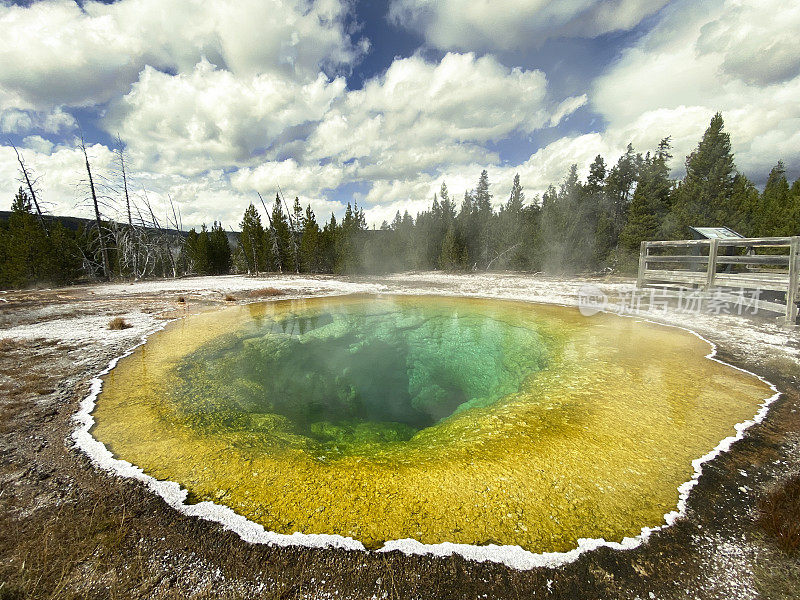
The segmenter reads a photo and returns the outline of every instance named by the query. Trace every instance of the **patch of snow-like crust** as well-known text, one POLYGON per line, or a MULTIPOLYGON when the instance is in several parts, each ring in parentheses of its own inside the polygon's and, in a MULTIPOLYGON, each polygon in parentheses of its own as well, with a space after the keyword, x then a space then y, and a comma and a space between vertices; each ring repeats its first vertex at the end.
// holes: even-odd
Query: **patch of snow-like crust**
POLYGON ((327 276, 312 277, 294 276, 272 276, 263 278, 245 277, 240 275, 210 276, 175 279, 152 280, 130 283, 114 283, 95 286, 90 289, 98 296, 117 296, 129 294, 152 293, 188 294, 211 295, 221 293, 231 293, 261 289, 271 287, 292 292, 312 291, 326 293, 346 294, 351 293, 376 293, 384 290, 385 286, 374 283, 362 283, 345 281, 327 276))
MULTIPOLYGON (((758 377, 775 393, 764 401, 753 419, 735 425, 736 435, 725 438, 709 453, 693 461, 694 476, 678 488, 679 500, 676 509, 664 515, 664 525, 652 528, 644 527, 636 537, 626 537, 620 542, 589 538, 580 539, 576 548, 567 552, 534 553, 514 545, 425 544, 413 539, 388 540, 378 552, 399 551, 408 554, 427 554, 437 556, 460 555, 470 560, 496 562, 521 571, 541 567, 557 567, 574 561, 583 553, 602 547, 623 550, 639 547, 653 533, 671 525, 686 515, 688 495, 702 474, 704 464, 730 448, 750 427, 764 419, 771 405, 780 395, 776 387, 761 376, 717 359, 717 346, 694 330, 710 331, 727 345, 749 350, 748 355, 776 353, 796 361, 799 354, 795 337, 771 323, 757 323, 738 316, 664 312, 657 315, 658 320, 640 318, 651 322, 685 329, 708 343, 712 347, 706 358, 758 377)), ((281 277, 256 279, 234 276, 151 281, 132 284, 108 284, 91 288, 98 296, 146 293, 196 293, 204 295, 251 290, 271 286, 285 290, 288 295, 276 299, 284 299, 313 293, 331 295, 358 293, 432 294, 520 300, 576 307, 581 288, 587 281, 537 277, 514 274, 483 274, 457 275, 437 273, 413 273, 384 277, 377 283, 350 282, 328 278, 281 277)), ((92 380, 90 394, 83 400, 75 417, 77 427, 73 434, 74 443, 100 468, 144 483, 179 512, 218 523, 251 543, 266 543, 280 546, 295 545, 366 551, 362 543, 352 538, 326 534, 280 534, 268 531, 227 507, 210 502, 186 504, 187 492, 177 482, 157 480, 129 462, 115 458, 107 448, 89 433, 94 421, 91 415, 102 386, 101 377, 113 369, 119 360, 144 343, 149 335, 165 326, 150 316, 130 314, 125 316, 135 327, 129 331, 142 336, 139 342, 127 352, 114 360, 92 380)), ((111 335, 124 332, 95 331, 107 317, 87 317, 15 327, 4 332, 9 337, 44 337, 68 340, 104 341, 111 335)), ((631 289, 630 283, 593 283, 613 298, 631 289)), ((615 312, 613 303, 607 311, 615 312)))
POLYGON ((127 313, 118 315, 123 318, 132 327, 120 330, 108 330, 108 323, 112 317, 106 315, 77 317, 65 319, 52 320, 16 326, 3 332, 4 336, 22 339, 50 338, 65 342, 89 342, 109 346, 125 341, 132 343, 141 336, 141 332, 151 329, 158 320, 151 315, 143 313, 127 313))

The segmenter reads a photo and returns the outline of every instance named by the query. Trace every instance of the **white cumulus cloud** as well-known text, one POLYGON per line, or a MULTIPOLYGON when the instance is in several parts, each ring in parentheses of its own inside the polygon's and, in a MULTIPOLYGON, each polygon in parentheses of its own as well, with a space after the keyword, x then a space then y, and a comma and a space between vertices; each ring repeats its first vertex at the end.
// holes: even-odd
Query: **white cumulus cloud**
POLYGON ((168 72, 190 71, 203 57, 235 73, 248 76, 278 72, 303 80, 315 80, 320 70, 346 68, 362 52, 344 30, 343 20, 348 4, 334 0, 169 0, 123 0, 110 4, 94 1, 84 2, 82 8, 73 0, 46 0, 26 7, 0 3, 0 30, 4 33, 0 53, 0 97, 4 107, 42 109, 61 105, 88 106, 104 102, 127 92, 146 64, 168 72))
POLYGON ((59 107, 49 111, 39 111, 14 109, 0 110, 0 132, 19 134, 36 130, 44 133, 55 134, 75 129, 78 125, 74 117, 59 107))
POLYGON ((779 158, 784 159, 796 176, 800 174, 800 75, 800 53, 793 39, 800 28, 800 7, 777 0, 712 0, 701 2, 680 2, 670 7, 659 24, 633 47, 626 50, 612 67, 596 81, 590 94, 592 107, 608 121, 607 137, 618 137, 623 133, 651 148, 659 137, 671 134, 676 137, 675 153, 680 159, 692 149, 715 112, 722 112, 731 135, 738 167, 755 179, 762 179, 779 158))
POLYGON ((324 116, 333 100, 344 92, 345 83, 341 77, 331 81, 321 73, 307 84, 273 74, 237 77, 229 71, 218 69, 206 61, 200 61, 191 72, 172 76, 147 66, 129 93, 113 104, 104 124, 109 131, 119 132, 140 164, 161 171, 189 174, 211 168, 249 161, 254 154, 263 153, 277 144, 282 145, 292 141, 291 128, 318 121, 324 116))
POLYGON ((396 23, 421 33, 430 45, 443 49, 470 50, 506 50, 538 46, 548 39, 560 37, 593 37, 610 32, 630 29, 667 4, 669 0, 408 0, 393 0, 390 9, 390 18, 396 23))
POLYGON ((447 53, 439 63, 428 62, 418 55, 394 61, 385 74, 368 81, 362 89, 351 91, 333 106, 309 139, 308 156, 315 158, 333 158, 341 163, 354 162, 365 176, 376 178, 394 178, 454 163, 461 164, 494 159, 495 155, 483 148, 487 142, 498 141, 516 132, 527 133, 551 125, 580 106, 583 100, 573 101, 554 106, 547 98, 547 79, 542 71, 507 68, 491 56, 477 58, 472 54, 447 53))

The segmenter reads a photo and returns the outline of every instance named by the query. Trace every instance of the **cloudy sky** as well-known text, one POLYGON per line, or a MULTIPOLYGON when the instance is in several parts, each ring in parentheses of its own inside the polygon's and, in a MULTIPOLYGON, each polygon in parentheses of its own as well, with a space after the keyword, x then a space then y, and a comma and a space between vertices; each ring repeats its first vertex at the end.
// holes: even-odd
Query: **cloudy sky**
POLYGON ((675 175, 716 111, 723 112, 741 171, 760 183, 778 159, 784 159, 791 177, 800 175, 800 2, 777 0, 120 0, 112 2, 57 0, 0 3, 0 204, 9 205, 17 185, 16 160, 9 144, 15 143, 40 176, 41 194, 55 214, 86 214, 80 202, 81 161, 75 144, 82 132, 97 171, 111 173, 115 138, 119 136, 127 147, 135 191, 146 190, 159 211, 168 192, 180 205, 186 227, 219 219, 234 228, 257 189, 269 198, 280 184, 286 195, 310 202, 319 216, 341 213, 347 201, 356 200, 367 209, 368 222, 378 224, 399 209, 414 213, 427 205, 444 179, 455 196, 474 186, 481 169, 488 169, 496 202, 505 201, 514 174, 519 172, 529 198, 561 179, 572 162, 584 171, 596 154, 613 163, 630 141, 643 152, 671 134, 675 149, 675 175))

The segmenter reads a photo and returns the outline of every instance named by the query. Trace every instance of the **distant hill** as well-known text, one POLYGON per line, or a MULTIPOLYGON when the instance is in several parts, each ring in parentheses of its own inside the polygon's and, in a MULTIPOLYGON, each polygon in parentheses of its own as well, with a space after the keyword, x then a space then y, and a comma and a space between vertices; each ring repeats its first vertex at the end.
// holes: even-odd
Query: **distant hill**
MULTIPOLYGON (((49 223, 54 222, 60 222, 67 230, 77 231, 81 226, 85 226, 93 224, 95 220, 81 217, 49 215, 43 215, 45 221, 49 223)), ((238 240, 239 232, 234 232, 227 230, 226 234, 232 248, 238 246, 238 240)), ((174 229, 165 229, 164 231, 172 235, 186 237, 188 233, 187 231, 181 231, 174 229)), ((0 211, 0 222, 6 222, 12 213, 11 211, 0 211)), ((153 227, 147 230, 156 231, 153 227)))
MULTIPOLYGON (((70 216, 61 216, 45 214, 43 217, 46 222, 59 222, 66 228, 70 230, 76 231, 82 226, 86 226, 94 223, 94 220, 86 218, 70 216)), ((12 213, 11 211, 0 211, 0 222, 4 222, 7 221, 12 213)), ((172 234, 179 234, 186 236, 187 232, 180 232, 174 229, 167 229, 166 231, 172 234)))

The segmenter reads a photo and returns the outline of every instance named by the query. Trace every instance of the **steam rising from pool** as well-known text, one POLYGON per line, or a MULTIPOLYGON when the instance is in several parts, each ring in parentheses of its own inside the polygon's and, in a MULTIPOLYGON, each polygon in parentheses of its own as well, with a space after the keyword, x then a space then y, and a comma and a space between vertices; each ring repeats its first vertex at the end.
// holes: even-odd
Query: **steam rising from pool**
POLYGON ((169 326, 110 372, 96 406, 94 435, 121 458, 138 465, 155 478, 175 480, 188 489, 192 499, 218 501, 275 532, 333 533, 353 537, 374 548, 391 539, 414 538, 425 543, 516 544, 535 552, 569 550, 583 537, 618 540, 660 523, 678 500, 677 486, 692 476, 691 460, 708 452, 738 424, 751 416, 771 390, 757 378, 704 358, 709 345, 686 332, 606 315, 585 319, 576 310, 503 301, 425 297, 349 297, 264 303, 198 315, 169 326))

